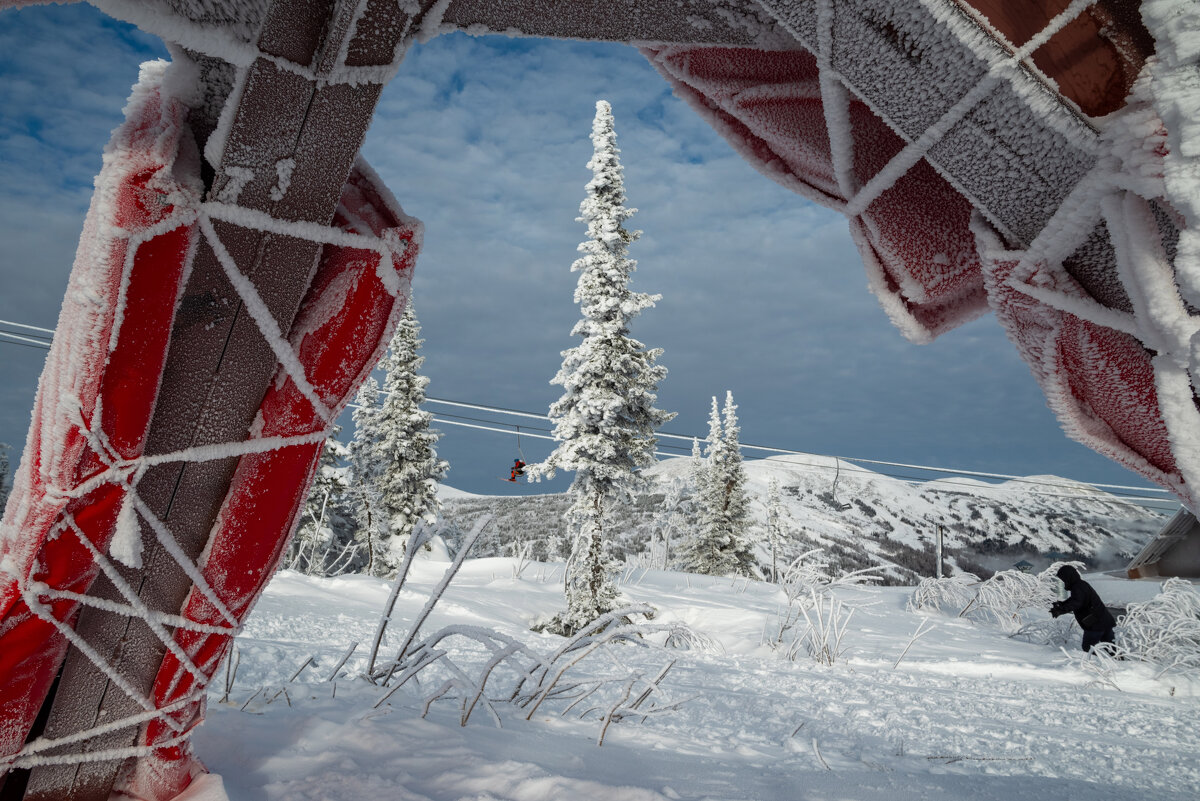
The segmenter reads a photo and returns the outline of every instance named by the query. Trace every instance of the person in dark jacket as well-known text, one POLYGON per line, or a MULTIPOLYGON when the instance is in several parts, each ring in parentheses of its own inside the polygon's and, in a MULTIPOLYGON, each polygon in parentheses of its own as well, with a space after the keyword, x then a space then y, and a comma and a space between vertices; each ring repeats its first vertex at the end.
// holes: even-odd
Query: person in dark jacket
POLYGON ((1083 579, 1075 568, 1069 565, 1064 565, 1055 573, 1069 591, 1069 597, 1065 600, 1055 602, 1049 610, 1054 618, 1072 612, 1083 631, 1082 647, 1085 652, 1090 652, 1095 645, 1100 642, 1113 643, 1116 621, 1101 600, 1095 589, 1083 579))

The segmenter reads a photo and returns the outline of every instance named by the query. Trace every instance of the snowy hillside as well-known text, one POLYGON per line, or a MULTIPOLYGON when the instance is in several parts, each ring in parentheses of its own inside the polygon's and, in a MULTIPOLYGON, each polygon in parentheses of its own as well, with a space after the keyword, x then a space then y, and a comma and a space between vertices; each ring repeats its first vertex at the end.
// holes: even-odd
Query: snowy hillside
MULTIPOLYGON (((791 539, 778 557, 781 562, 814 547, 823 547, 839 567, 849 570, 875 565, 885 566, 889 583, 909 584, 934 572, 933 549, 938 525, 943 527, 948 571, 984 572, 1008 568, 1023 558, 1041 570, 1056 556, 1076 558, 1102 570, 1123 566, 1166 521, 1167 515, 1131 504, 1088 485, 1052 476, 1033 476, 996 485, 958 477, 914 485, 827 456, 778 457, 745 463, 755 518, 761 529, 769 479, 777 478, 790 519, 791 539)), ((477 556, 513 555, 527 542, 534 558, 560 557, 563 534, 562 515, 569 503, 564 495, 513 497, 472 496, 453 491, 443 494, 443 517, 461 531, 485 511, 497 515, 497 523, 475 550, 477 556)), ((618 554, 638 565, 664 566, 664 503, 670 483, 687 481, 689 459, 663 460, 645 472, 653 484, 629 509, 619 511, 615 526, 618 554)), ((669 533, 671 551, 686 534, 686 526, 669 533)), ((760 544, 758 552, 764 566, 772 560, 767 547, 760 544)))
MULTIPOLYGON (((792 661, 770 644, 786 602, 777 585, 649 570, 631 572, 621 584, 625 595, 659 610, 653 624, 688 623, 706 647, 691 650, 612 644, 572 668, 568 681, 612 677, 612 685, 570 709, 571 699, 549 700, 532 715, 506 700, 512 677, 495 674, 488 687, 499 725, 483 705, 460 727, 463 691, 454 687, 421 718, 426 702, 452 673, 427 674, 382 701, 385 689, 362 681, 365 657, 389 585, 370 577, 311 578, 287 571, 276 576, 237 641, 236 671, 226 700, 220 674, 210 693, 209 718, 194 735, 199 756, 222 780, 231 801, 458 801, 654 801, 838 799, 842 801, 1033 801, 1037 799, 1192 801, 1200 784, 1200 685, 1173 676, 1155 681, 1149 666, 1121 662, 1106 684, 1056 647, 1013 640, 994 627, 947 615, 907 611, 911 588, 848 588, 835 592, 850 620, 839 659, 821 666, 802 652, 792 661), (603 719, 629 674, 651 677, 673 662, 645 709, 682 702, 674 712, 626 717, 611 725, 598 749, 603 719), (355 642, 360 645, 342 669, 336 665, 355 642), (927 632, 908 646, 920 626, 927 632)), ((500 558, 469 560, 422 630, 426 636, 452 624, 463 632, 494 630, 545 656, 564 640, 528 631, 531 620, 560 608, 562 566, 500 558)), ((440 561, 418 561, 400 597, 395 630, 384 651, 391 655, 446 565, 440 561)), ((1155 595, 1158 584, 1091 577, 1107 602, 1121 604, 1155 595)), ((466 676, 477 675, 485 657, 473 642, 457 637, 442 645, 466 676)))

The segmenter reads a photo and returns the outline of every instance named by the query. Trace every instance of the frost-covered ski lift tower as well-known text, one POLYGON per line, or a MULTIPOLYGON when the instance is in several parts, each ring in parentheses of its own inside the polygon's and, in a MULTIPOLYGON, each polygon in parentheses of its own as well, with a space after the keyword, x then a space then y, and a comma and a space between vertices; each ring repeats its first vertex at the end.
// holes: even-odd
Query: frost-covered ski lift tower
POLYGON ((201 772, 187 737, 203 716, 205 688, 287 544, 330 425, 376 362, 406 301, 422 232, 357 154, 380 93, 411 40, 457 30, 616 41, 638 45, 675 90, 766 176, 847 216, 874 292, 905 336, 923 342, 990 309, 996 313, 1070 435, 1168 488, 1195 511, 1200 468, 1196 387, 1200 297, 1200 9, 1191 2, 1099 0, 576 0, 92 0, 101 9, 165 39, 173 63, 145 65, 122 124, 107 148, 0 541, 0 799, 173 799, 201 772))

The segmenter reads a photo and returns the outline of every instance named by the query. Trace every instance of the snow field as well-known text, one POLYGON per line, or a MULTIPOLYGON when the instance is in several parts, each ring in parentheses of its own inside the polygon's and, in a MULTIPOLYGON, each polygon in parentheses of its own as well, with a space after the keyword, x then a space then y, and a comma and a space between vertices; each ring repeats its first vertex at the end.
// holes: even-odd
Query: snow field
MULTIPOLYGON (((670 660, 677 660, 655 696, 660 704, 693 697, 676 712, 613 723, 599 749, 600 712, 561 714, 568 702, 548 702, 529 720, 514 705, 495 703, 504 727, 498 730, 482 708, 461 728, 457 701, 441 700, 421 719, 424 698, 441 682, 430 674, 419 688, 409 683, 378 709, 372 707, 384 690, 345 675, 361 671, 388 584, 362 575, 323 579, 283 571, 272 582, 238 640, 240 661, 229 703, 221 703, 222 673, 212 685, 208 720, 194 737, 201 760, 222 776, 229 799, 246 799, 453 799, 531 801, 543 799, 855 799, 889 801, 978 798, 1193 799, 1200 788, 1200 686, 1154 679, 1143 665, 1122 666, 1114 678, 1124 692, 1090 684, 1094 677, 1072 666, 1060 651, 1005 638, 999 630, 948 617, 907 612, 908 588, 846 588, 836 593, 853 615, 846 637, 847 652, 831 667, 819 666, 802 652, 794 663, 781 658, 763 640, 785 602, 781 590, 766 583, 653 571, 627 571, 621 586, 626 596, 661 610, 654 622, 684 621, 715 643, 703 652, 615 645, 578 665, 579 675, 622 675, 633 668, 653 677, 670 660), (336 683, 324 681, 353 641, 361 643, 336 683), (928 632, 893 666, 924 618, 928 632), (290 685, 287 680, 310 654, 318 661, 290 685)), ((483 625, 515 637, 546 656, 564 641, 527 630, 534 617, 561 609, 562 564, 531 563, 517 578, 515 559, 468 560, 426 625, 425 635, 447 625, 483 625)), ((415 565, 397 605, 399 622, 387 639, 394 648, 446 565, 423 560, 415 565)), ((1100 579, 1096 587, 1111 604, 1153 594, 1156 585, 1100 579)), ((466 669, 470 648, 459 645, 450 655, 466 669)))

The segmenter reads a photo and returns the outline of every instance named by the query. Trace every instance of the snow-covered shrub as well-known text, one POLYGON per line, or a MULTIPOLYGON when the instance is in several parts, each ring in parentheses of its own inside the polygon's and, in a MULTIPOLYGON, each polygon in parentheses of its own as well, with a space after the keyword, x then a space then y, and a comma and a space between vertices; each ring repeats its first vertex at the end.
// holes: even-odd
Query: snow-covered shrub
POLYGON ((396 602, 403 588, 417 552, 433 537, 432 531, 418 527, 405 544, 405 554, 393 582, 392 588, 377 627, 368 661, 368 679, 374 681, 383 677, 385 685, 410 656, 412 646, 418 635, 421 627, 441 598, 446 588, 457 573, 466 557, 483 532, 495 520, 493 515, 484 515, 476 521, 470 533, 466 535, 453 561, 444 573, 442 578, 432 591, 422 610, 413 621, 395 659, 387 665, 376 668, 379 651, 392 616, 396 602))
POLYGON ((879 581, 878 567, 867 568, 834 575, 823 549, 817 547, 802 554, 790 563, 781 576, 780 583, 788 602, 779 612, 771 636, 765 639, 767 644, 791 661, 803 650, 821 664, 833 664, 839 654, 841 634, 853 611, 829 594, 833 589, 879 581), (831 652, 831 636, 836 642, 831 652), (806 629, 800 630, 801 622, 806 624, 806 629))
POLYGON ((651 540, 649 558, 647 566, 670 570, 674 561, 673 538, 685 530, 689 519, 695 516, 696 499, 695 495, 696 489, 691 480, 685 477, 676 477, 670 480, 660 503, 654 505, 656 510, 653 514, 652 527, 655 534, 651 540))
POLYGON ((365 547, 355 539, 356 524, 348 491, 347 470, 340 465, 347 457, 347 448, 336 439, 341 428, 336 427, 324 444, 316 474, 301 514, 301 520, 281 566, 311 575, 330 576, 361 570, 367 562, 365 547))
POLYGON ((865 568, 848 572, 835 576, 825 552, 822 548, 814 548, 800 555, 789 564, 781 575, 780 584, 788 600, 789 607, 806 605, 814 598, 837 588, 879 581, 878 572, 883 569, 879 567, 865 568))
POLYGON ((651 606, 638 605, 612 611, 587 625, 549 657, 543 657, 512 637, 481 627, 459 625, 444 628, 407 651, 400 662, 387 668, 392 673, 379 676, 392 685, 376 703, 378 707, 411 680, 421 676, 434 679, 433 690, 424 697, 424 716, 439 699, 451 697, 460 701, 460 724, 465 726, 474 710, 482 703, 498 727, 503 724, 496 704, 506 703, 529 719, 539 710, 554 704, 562 715, 575 711, 581 719, 596 711, 601 724, 598 742, 601 746, 609 725, 630 716, 645 717, 674 710, 689 699, 650 701, 655 692, 662 696, 661 683, 675 662, 671 660, 652 677, 632 668, 614 676, 607 663, 601 676, 580 676, 582 662, 603 649, 618 665, 622 663, 609 647, 620 643, 648 648, 652 646, 649 634, 678 633, 683 624, 651 625, 625 622, 637 617, 653 615, 651 606), (447 644, 452 640, 458 640, 454 648, 447 644))
POLYGON ((725 650, 719 641, 709 635, 678 622, 670 628, 664 641, 664 647, 680 650, 688 650, 702 653, 717 654, 724 654, 725 650))
POLYGON ((806 629, 796 635, 784 651, 785 657, 794 662, 801 650, 818 664, 832 667, 845 652, 843 640, 854 610, 832 596, 820 594, 814 588, 811 592, 811 603, 798 608, 806 624, 806 629))
POLYGON ((975 597, 958 615, 980 621, 991 621, 1010 634, 1019 630, 1023 623, 1022 613, 1033 608, 1045 614, 1058 596, 1058 579, 1054 573, 1055 567, 1036 575, 1015 570, 1000 571, 979 584, 975 597))
POLYGON ((1064 615, 1057 618, 1045 617, 1036 617, 1024 623, 1008 636, 1014 639, 1018 639, 1035 644, 1060 648, 1077 647, 1081 637, 1081 633, 1073 615, 1064 615))
POLYGON ((785 522, 790 516, 787 507, 782 503, 778 478, 773 475, 768 482, 767 496, 762 502, 765 514, 764 532, 767 546, 771 554, 770 581, 776 584, 779 580, 778 559, 781 547, 787 537, 787 530, 785 522))
MULTIPOLYGON (((1109 688, 1121 691, 1117 678, 1120 665, 1118 660, 1125 658, 1117 656, 1117 650, 1107 644, 1103 647, 1096 647, 1090 652, 1062 647, 1062 652, 1066 655, 1068 664, 1091 678, 1088 682, 1088 686, 1109 688)), ((1077 635, 1078 628, 1074 627, 1077 635)))
POLYGON ((1148 601, 1132 604, 1118 622, 1116 633, 1117 654, 1123 658, 1148 662, 1160 667, 1162 673, 1200 673, 1200 595, 1191 583, 1183 579, 1172 578, 1165 581, 1159 594, 1148 601))
POLYGON ((981 582, 977 575, 962 573, 941 578, 929 577, 921 580, 915 589, 907 604, 908 611, 935 611, 956 614, 967 606, 975 596, 977 587, 981 582))
MULTIPOLYGON (((1058 597, 1057 569, 1067 563, 1055 563, 1046 570, 1036 575, 1014 570, 1000 571, 983 581, 968 573, 940 579, 928 578, 921 581, 909 601, 909 609, 913 611, 938 611, 979 622, 996 625, 1010 635, 1016 636, 1025 634, 1028 612, 1035 610, 1045 613, 1058 597)), ((1081 568, 1081 563, 1070 563, 1081 568)))
POLYGON ((355 426, 355 433, 347 448, 346 460, 350 478, 346 493, 357 527, 353 538, 361 547, 366 559, 365 570, 369 575, 381 575, 382 563, 376 558, 387 533, 387 522, 382 510, 378 484, 384 462, 376 456, 375 445, 381 438, 378 382, 372 377, 367 378, 355 398, 356 407, 352 415, 355 426))

